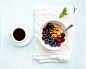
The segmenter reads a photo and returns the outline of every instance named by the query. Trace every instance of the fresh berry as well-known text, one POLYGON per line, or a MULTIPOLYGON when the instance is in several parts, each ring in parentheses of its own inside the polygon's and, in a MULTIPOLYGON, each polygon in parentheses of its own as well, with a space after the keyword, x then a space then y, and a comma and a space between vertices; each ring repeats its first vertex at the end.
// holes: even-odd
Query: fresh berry
POLYGON ((44 27, 43 30, 46 30, 46 27, 44 27))
POLYGON ((45 34, 45 31, 43 31, 42 34, 45 34))
POLYGON ((60 39, 62 37, 59 36, 56 38, 60 39))
POLYGON ((49 35, 52 36, 52 34, 49 35))
POLYGON ((47 34, 45 37, 46 38, 48 38, 47 34))
POLYGON ((51 28, 54 28, 54 25, 51 25, 51 28))
POLYGON ((60 47, 61 45, 61 43, 58 43, 57 46, 60 47))
POLYGON ((44 39, 47 41, 48 41, 48 38, 44 39))
POLYGON ((52 47, 53 47, 53 45, 49 45, 52 47))
POLYGON ((52 36, 51 38, 50 36, 49 40, 53 40, 52 36))
POLYGON ((47 41, 45 41, 45 44, 47 44, 47 41))
POLYGON ((57 41, 58 38, 56 36, 55 40, 57 41))
POLYGON ((54 47, 58 46, 56 45, 58 44, 54 44, 54 47))
POLYGON ((58 44, 58 42, 55 43, 58 44))
POLYGON ((63 33, 62 32, 61 37, 64 37, 66 35, 63 33))
POLYGON ((47 26, 45 27, 48 29, 51 27, 47 26))
POLYGON ((61 40, 59 39, 56 40, 58 41, 56 42, 61 43, 61 40))
POLYGON ((46 34, 43 34, 43 36, 46 36, 46 34))
POLYGON ((55 38, 55 36, 52 37, 55 38))
POLYGON ((52 45, 52 42, 50 42, 50 45, 52 45))
POLYGON ((45 40, 45 37, 43 35, 42 40, 45 40))
POLYGON ((51 28, 49 28, 49 31, 51 31, 51 28))
POLYGON ((51 23, 49 23, 46 25, 50 27, 51 25, 51 23))
POLYGON ((46 32, 47 36, 49 33, 50 32, 46 32))
POLYGON ((46 29, 46 32, 48 32, 48 29, 46 29))
POLYGON ((64 42, 65 40, 66 39, 61 39, 61 42, 64 42))
POLYGON ((50 34, 48 34, 48 37, 50 37, 50 34))
POLYGON ((55 44, 55 41, 53 41, 53 44, 55 44))
POLYGON ((49 41, 47 41, 47 44, 49 44, 49 41))
POLYGON ((64 37, 61 37, 61 39, 64 39, 64 37))

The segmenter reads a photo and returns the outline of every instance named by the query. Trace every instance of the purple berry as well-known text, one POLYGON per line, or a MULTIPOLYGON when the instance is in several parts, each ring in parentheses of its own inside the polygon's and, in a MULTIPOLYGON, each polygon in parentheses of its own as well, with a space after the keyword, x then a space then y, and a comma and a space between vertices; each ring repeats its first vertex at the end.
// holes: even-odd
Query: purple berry
POLYGON ((49 23, 46 25, 50 27, 51 25, 51 23, 49 23))
POLYGON ((54 25, 51 25, 51 28, 54 28, 54 25))
POLYGON ((46 32, 48 32, 48 29, 46 29, 46 32))
POLYGON ((48 29, 51 28, 47 26, 46 28, 48 29))
POLYGON ((50 34, 48 34, 48 37, 50 37, 50 34))
POLYGON ((46 30, 46 27, 44 27, 43 30, 46 30))
POLYGON ((51 28, 49 28, 49 31, 51 31, 51 28))

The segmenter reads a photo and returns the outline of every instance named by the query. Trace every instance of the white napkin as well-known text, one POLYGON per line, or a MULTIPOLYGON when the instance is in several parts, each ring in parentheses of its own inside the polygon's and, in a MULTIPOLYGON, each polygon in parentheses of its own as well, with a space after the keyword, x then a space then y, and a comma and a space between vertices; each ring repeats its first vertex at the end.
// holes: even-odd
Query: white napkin
POLYGON ((52 51, 47 49, 43 47, 39 41, 38 37, 39 38, 38 32, 39 34, 40 27, 46 22, 50 20, 61 20, 66 26, 67 27, 71 24, 73 23, 72 13, 72 9, 70 7, 68 8, 67 6, 67 13, 68 15, 63 16, 65 17, 59 18, 60 13, 62 12, 63 8, 48 7, 40 6, 38 7, 36 7, 35 12, 35 21, 36 19, 35 26, 35 47, 34 58, 39 60, 39 62, 64 62, 72 60, 71 59, 72 46, 73 38, 73 29, 72 27, 69 31, 68 29, 68 40, 65 46, 64 46, 58 50, 52 51))

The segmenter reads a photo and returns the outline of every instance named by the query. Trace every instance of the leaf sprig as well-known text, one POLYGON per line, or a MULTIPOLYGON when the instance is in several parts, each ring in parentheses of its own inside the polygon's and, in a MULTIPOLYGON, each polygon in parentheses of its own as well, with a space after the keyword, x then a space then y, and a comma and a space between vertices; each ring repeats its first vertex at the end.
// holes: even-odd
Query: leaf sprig
POLYGON ((59 15, 59 18, 61 18, 65 16, 66 15, 67 15, 66 11, 67 13, 67 8, 66 7, 62 10, 64 11, 60 13, 62 14, 59 15))

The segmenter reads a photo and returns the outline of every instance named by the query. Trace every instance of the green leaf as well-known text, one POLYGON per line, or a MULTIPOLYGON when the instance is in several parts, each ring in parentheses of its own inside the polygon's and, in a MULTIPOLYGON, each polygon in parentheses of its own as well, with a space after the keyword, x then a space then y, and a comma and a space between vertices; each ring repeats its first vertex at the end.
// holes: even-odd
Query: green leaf
POLYGON ((67 15, 69 14, 65 13, 63 14, 67 15))
POLYGON ((67 8, 66 7, 63 9, 63 13, 67 12, 67 8))
POLYGON ((66 14, 61 13, 59 17, 60 18, 61 18, 66 14))

